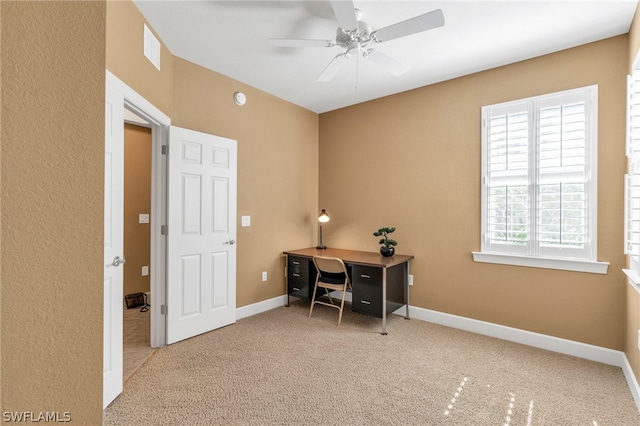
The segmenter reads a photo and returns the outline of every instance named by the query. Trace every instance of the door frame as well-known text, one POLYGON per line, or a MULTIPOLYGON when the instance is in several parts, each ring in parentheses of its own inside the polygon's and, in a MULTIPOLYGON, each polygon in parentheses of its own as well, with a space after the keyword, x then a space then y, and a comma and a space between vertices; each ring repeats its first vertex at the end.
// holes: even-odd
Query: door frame
POLYGON ((151 316, 151 324, 150 343, 152 347, 161 347, 166 345, 166 316, 161 313, 161 306, 166 304, 166 293, 167 289, 166 272, 167 237, 161 234, 161 227, 167 223, 167 156, 162 154, 162 146, 168 145, 169 127, 172 121, 169 117, 106 69, 106 78, 109 83, 124 96, 124 108, 134 113, 148 122, 152 133, 151 197, 150 227, 151 231, 150 262, 150 288, 152 305, 150 310, 151 316))

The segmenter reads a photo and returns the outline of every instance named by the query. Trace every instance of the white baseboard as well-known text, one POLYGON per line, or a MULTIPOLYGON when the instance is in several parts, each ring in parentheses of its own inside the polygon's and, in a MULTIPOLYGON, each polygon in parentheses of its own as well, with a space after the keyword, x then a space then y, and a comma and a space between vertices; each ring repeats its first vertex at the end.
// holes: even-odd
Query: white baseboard
MULTIPOLYGON (((409 312, 411 318, 467 331, 551 351, 594 361, 621 368, 637 408, 640 412, 640 386, 633 372, 624 352, 532 332, 468 318, 431 310, 410 306, 409 312)), ((405 308, 403 307, 394 312, 394 314, 405 316, 405 308)))
POLYGON ((637 407, 640 412, 640 385, 634 374, 626 356, 624 356, 624 365, 621 367, 626 379, 632 395, 637 407))
MULTIPOLYGON (((620 367, 623 367, 623 352, 546 335, 473 319, 421 308, 410 306, 410 317, 421 320, 458 329, 522 344, 547 350, 620 367)), ((404 307, 393 313, 404 316, 405 310, 404 307)))
MULTIPOLYGON (((624 352, 532 332, 487 322, 421 308, 410 306, 409 311, 411 318, 505 340, 555 352, 594 361, 613 366, 620 367, 622 370, 636 405, 640 412, 640 385, 633 372, 624 352)), ((236 309, 236 318, 241 319, 285 305, 288 297, 284 295, 236 309)), ((405 316, 405 306, 392 313, 398 315, 405 316)), ((344 299, 350 299, 351 294, 349 292, 344 299)))
POLYGON ((285 295, 252 304, 241 307, 236 309, 236 320, 248 317, 273 309, 281 306, 286 305, 287 300, 287 296, 285 295))

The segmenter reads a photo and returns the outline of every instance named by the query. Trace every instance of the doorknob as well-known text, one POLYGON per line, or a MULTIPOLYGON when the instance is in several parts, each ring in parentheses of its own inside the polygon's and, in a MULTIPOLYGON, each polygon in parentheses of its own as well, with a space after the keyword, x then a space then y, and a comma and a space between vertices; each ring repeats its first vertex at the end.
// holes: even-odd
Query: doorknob
POLYGON ((112 264, 112 265, 116 267, 122 264, 124 264, 126 263, 126 259, 122 258, 118 256, 116 256, 113 261, 112 264))
POLYGON ((237 242, 233 239, 230 239, 230 240, 223 243, 224 244, 234 245, 237 242))

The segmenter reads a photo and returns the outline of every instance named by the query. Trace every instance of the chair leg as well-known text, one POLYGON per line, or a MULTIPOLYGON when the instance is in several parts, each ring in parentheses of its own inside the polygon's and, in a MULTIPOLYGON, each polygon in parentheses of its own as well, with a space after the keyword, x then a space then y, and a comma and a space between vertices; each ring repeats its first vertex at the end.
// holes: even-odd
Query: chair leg
MULTIPOLYGON (((347 291, 346 285, 344 289, 343 288, 343 293, 341 303, 339 310, 338 327, 340 326, 341 322, 342 315, 344 307, 344 305, 346 294, 346 289, 347 291)), ((349 281, 348 286, 350 288, 352 288, 350 283, 349 281)))
POLYGON ((324 289, 329 300, 332 305, 334 305, 332 297, 331 297, 329 289, 325 288, 324 289))
POLYGON ((343 291, 343 296, 339 310, 338 327, 340 326, 341 322, 342 315, 344 306, 345 297, 343 291))
POLYGON ((309 312, 309 318, 311 317, 315 301, 316 294, 317 288, 317 283, 314 287, 314 289, 311 304, 309 312))

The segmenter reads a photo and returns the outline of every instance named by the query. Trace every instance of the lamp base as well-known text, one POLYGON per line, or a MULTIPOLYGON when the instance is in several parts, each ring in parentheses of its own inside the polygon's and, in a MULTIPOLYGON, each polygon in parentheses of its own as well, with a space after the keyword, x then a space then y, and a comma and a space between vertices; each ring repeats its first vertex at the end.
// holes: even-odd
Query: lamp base
POLYGON ((326 249, 327 247, 323 245, 320 245, 316 246, 316 249, 326 249))

